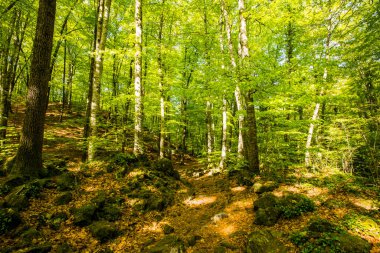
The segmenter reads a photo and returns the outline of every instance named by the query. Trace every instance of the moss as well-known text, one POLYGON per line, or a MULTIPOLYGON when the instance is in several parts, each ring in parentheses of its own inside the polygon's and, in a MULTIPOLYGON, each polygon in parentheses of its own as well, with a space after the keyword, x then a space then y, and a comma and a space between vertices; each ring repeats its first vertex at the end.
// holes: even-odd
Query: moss
POLYGON ((290 194, 281 199, 280 204, 280 208, 282 213, 282 217, 288 219, 297 217, 307 212, 311 212, 315 210, 315 205, 313 201, 305 196, 300 194, 290 194))
POLYGON ((116 227, 115 224, 109 222, 103 221, 96 221, 98 222, 94 222, 91 226, 90 224, 89 229, 92 235, 101 242, 103 243, 109 241, 109 240, 117 237, 119 233, 119 232, 116 227))
POLYGON ((85 226, 90 225, 93 221, 95 217, 95 212, 97 208, 95 205, 86 205, 79 208, 73 210, 73 214, 74 218, 73 223, 74 225, 82 227, 85 226))
POLYGON ((279 239, 277 234, 270 230, 262 230, 251 233, 248 237, 247 252, 248 253, 284 253, 288 252, 288 250, 285 246, 279 239))
POLYGON ((55 204, 60 205, 64 205, 70 203, 73 198, 72 193, 70 192, 65 192, 61 194, 55 199, 55 204))
POLYGON ((57 177, 56 178, 57 189, 60 191, 62 191, 73 190, 79 183, 79 178, 72 173, 68 172, 69 173, 65 173, 57 177))
POLYGON ((10 231, 11 230, 17 227, 21 222, 21 218, 19 214, 14 210, 9 208, 1 208, 0 211, 0 235, 10 231))
POLYGON ((167 236, 166 236, 155 244, 152 247, 148 248, 147 252, 152 253, 170 253, 172 252, 181 253, 185 252, 185 248, 184 243, 180 238, 174 235, 169 235, 167 236))

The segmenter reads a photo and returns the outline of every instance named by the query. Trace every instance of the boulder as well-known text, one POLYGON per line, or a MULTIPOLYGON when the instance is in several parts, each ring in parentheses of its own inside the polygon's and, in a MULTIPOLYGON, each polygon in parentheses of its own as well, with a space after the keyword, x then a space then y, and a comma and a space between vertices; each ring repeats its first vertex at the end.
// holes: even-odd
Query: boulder
POLYGON ((73 223, 74 225, 82 227, 85 226, 90 225, 93 221, 95 217, 96 206, 92 205, 84 205, 83 207, 77 208, 73 210, 73 214, 74 218, 73 223))
POLYGON ((313 201, 307 197, 301 194, 291 194, 284 196, 280 201, 280 208, 282 212, 282 217, 289 219, 292 218, 298 217, 304 213, 314 211, 316 207, 313 201))
POLYGON ((55 181, 57 185, 57 189, 60 191, 64 191, 73 190, 79 183, 79 179, 77 176, 70 172, 66 172, 55 178, 55 181))
POLYGON ((119 232, 114 223, 112 223, 105 221, 97 221, 95 222, 89 226, 89 229, 92 235, 102 243, 109 241, 111 239, 116 238, 119 234, 119 232))
POLYGON ((174 228, 171 226, 167 224, 164 224, 162 227, 162 229, 165 235, 170 234, 174 232, 174 228))
POLYGON ((166 236, 162 239, 152 246, 148 248, 146 252, 151 253, 183 253, 185 252, 185 248, 184 243, 180 238, 174 235, 169 235, 167 236, 166 236))
POLYGON ((256 210, 254 223, 258 225, 273 226, 277 222, 280 217, 281 213, 281 211, 278 205, 279 205, 279 201, 277 197, 270 193, 264 193, 259 199, 254 202, 254 210, 256 210))
POLYGON ((177 180, 181 179, 180 178, 179 172, 174 169, 172 161, 166 158, 161 158, 163 159, 160 159, 156 162, 152 164, 152 169, 159 171, 163 173, 167 176, 171 177, 177 180))
POLYGON ((55 199, 55 204, 60 205, 65 205, 69 203, 73 198, 72 193, 70 192, 65 192, 61 194, 55 199))
POLYGON ((274 232, 270 230, 262 230, 251 233, 248 237, 247 252, 248 253, 284 253, 288 252, 288 248, 281 242, 275 232, 274 232))
POLYGON ((17 227, 21 222, 22 221, 20 216, 15 210, 8 208, 1 208, 0 211, 0 235, 10 231, 11 230, 17 227))
POLYGON ((274 190, 279 186, 277 182, 273 181, 257 181, 259 182, 255 182, 252 188, 255 193, 260 194, 267 192, 270 192, 274 190))

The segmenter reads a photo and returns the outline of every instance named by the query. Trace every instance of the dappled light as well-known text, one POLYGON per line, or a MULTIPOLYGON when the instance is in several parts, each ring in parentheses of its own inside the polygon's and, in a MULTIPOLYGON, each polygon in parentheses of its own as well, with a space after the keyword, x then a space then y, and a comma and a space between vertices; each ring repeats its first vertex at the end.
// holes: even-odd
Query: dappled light
POLYGON ((184 201, 185 204, 191 207, 196 207, 202 205, 207 205, 213 203, 217 200, 217 197, 215 196, 198 196, 200 197, 193 198, 189 198, 184 201))

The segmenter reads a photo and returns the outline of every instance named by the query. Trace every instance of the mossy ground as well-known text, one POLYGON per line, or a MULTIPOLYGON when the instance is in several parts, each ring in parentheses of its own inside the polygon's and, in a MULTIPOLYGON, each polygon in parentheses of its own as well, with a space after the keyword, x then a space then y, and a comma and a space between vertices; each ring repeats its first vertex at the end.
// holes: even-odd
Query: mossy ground
MULTIPOLYGON (((150 172, 151 166, 142 163, 124 167, 124 162, 120 156, 113 166, 110 162, 111 153, 105 148, 99 161, 83 166, 81 162, 81 123, 76 116, 64 117, 64 125, 59 124, 56 111, 50 110, 47 117, 47 131, 44 157, 46 161, 58 156, 67 159, 67 170, 78 179, 78 184, 68 188, 62 189, 51 187, 44 188, 38 195, 30 198, 28 208, 19 212, 23 223, 9 233, 0 236, 0 244, 3 249, 14 247, 15 250, 39 245, 50 244, 54 252, 68 247, 75 252, 93 252, 101 250, 119 252, 140 252, 159 242, 164 236, 165 224, 169 225, 175 230, 172 234, 183 241, 188 252, 212 252, 223 247, 228 252, 240 252, 246 249, 247 239, 250 233, 268 228, 254 224, 255 214, 252 203, 260 197, 251 186, 243 186, 223 173, 214 173, 204 165, 190 157, 186 157, 185 164, 181 166, 173 156, 174 168, 179 172, 181 181, 156 172, 150 172), (103 191, 110 195, 114 194, 115 202, 111 205, 116 205, 119 211, 115 214, 116 218, 111 221, 119 231, 109 239, 102 241, 95 238, 88 226, 75 226, 72 210, 91 203, 103 191), (150 210, 135 208, 144 201, 151 200, 151 196, 158 196, 167 201, 150 210), (66 204, 56 205, 56 198, 62 195, 62 191, 71 193, 73 199, 66 204), (212 219, 217 213, 227 213, 226 217, 217 221, 212 219), (52 216, 57 213, 66 214, 68 219, 52 216)), ((275 196, 280 197, 293 193, 301 194, 313 200, 316 209, 312 212, 306 212, 295 218, 278 220, 270 229, 281 233, 281 239, 291 252, 301 252, 289 239, 289 235, 307 227, 310 220, 318 217, 326 219, 340 226, 351 234, 362 238, 373 244, 372 252, 380 252, 379 219, 379 190, 372 185, 366 185, 365 180, 332 170, 311 172, 298 168, 282 179, 277 188, 272 191, 275 196)), ((151 152, 153 149, 148 142, 146 147, 150 161, 157 161, 156 153, 151 152)), ((256 178, 251 180, 263 182, 274 179, 256 178)), ((95 220, 104 221, 106 217, 96 217, 95 220)), ((0 203, 5 197, 0 196, 0 203)), ((11 146, 7 152, 12 153, 11 146)), ((132 152, 127 149, 126 153, 132 152)))

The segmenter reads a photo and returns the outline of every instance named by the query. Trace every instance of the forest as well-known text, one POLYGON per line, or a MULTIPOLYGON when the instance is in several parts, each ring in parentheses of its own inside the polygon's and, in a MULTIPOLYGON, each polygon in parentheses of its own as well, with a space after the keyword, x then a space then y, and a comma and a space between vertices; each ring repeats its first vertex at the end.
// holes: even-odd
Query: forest
POLYGON ((380 253, 380 0, 375 0, 56 0, 2 0, 0 4, 0 252, 91 252, 204 253, 245 252, 250 253, 323 252, 380 253))

